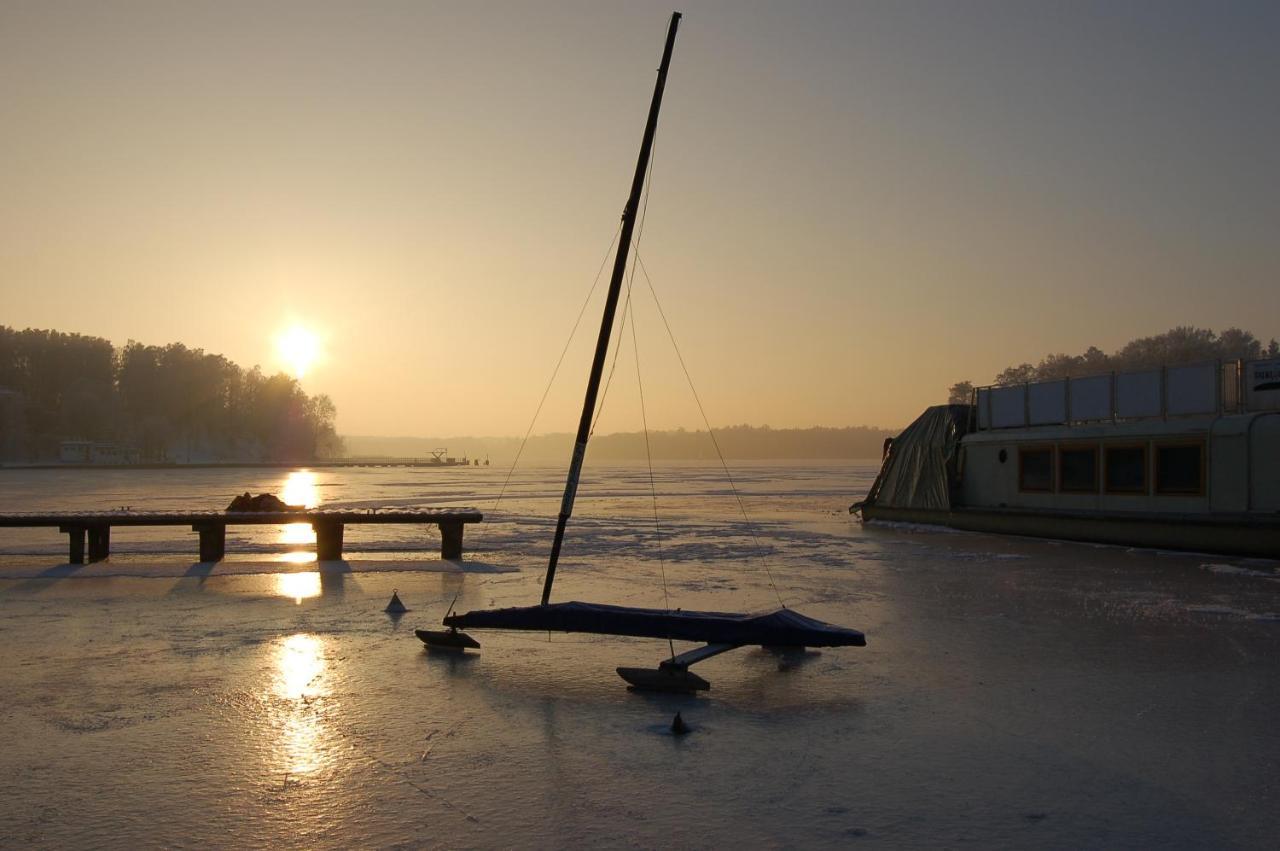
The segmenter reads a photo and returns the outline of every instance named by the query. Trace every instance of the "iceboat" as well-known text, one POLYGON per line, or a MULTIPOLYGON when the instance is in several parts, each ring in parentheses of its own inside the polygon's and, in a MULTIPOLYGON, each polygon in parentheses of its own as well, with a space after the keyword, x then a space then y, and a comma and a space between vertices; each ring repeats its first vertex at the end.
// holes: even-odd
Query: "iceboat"
POLYGON ((708 689, 710 683, 688 670, 691 664, 739 647, 755 645, 774 648, 866 646, 863 632, 822 622, 787 608, 756 614, 642 608, 582 602, 549 602, 567 524, 572 512, 625 272, 676 33, 681 16, 678 12, 672 15, 629 197, 624 208, 618 246, 583 407, 539 605, 445 614, 444 623, 448 630, 416 630, 416 635, 430 648, 458 650, 480 647, 463 629, 486 629, 573 632, 697 642, 704 645, 662 661, 656 669, 618 668, 618 674, 635 688, 688 692, 708 689))

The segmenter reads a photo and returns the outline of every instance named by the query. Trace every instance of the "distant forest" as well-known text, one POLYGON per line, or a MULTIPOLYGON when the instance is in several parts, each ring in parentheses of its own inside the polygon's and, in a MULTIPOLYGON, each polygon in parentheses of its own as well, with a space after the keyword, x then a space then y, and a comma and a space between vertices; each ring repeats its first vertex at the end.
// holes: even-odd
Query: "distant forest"
POLYGON ((35 329, 17 330, 0 325, 0 451, 6 461, 57 460, 63 441, 79 440, 111 445, 128 460, 155 462, 242 461, 304 462, 341 453, 341 442, 334 431, 335 408, 328 396, 305 394, 296 380, 284 374, 265 375, 256 366, 247 371, 224 357, 179 345, 153 346, 131 341, 119 349, 103 338, 35 329))
MULTIPOLYGON (((781 429, 740 425, 715 430, 716 440, 727 459, 748 460, 791 459, 880 459, 884 439, 898 432, 868 427, 781 429)), ((427 458, 433 448, 448 448, 449 455, 482 460, 489 456, 494 464, 509 465, 521 445, 519 438, 408 438, 347 436, 345 440, 350 457, 372 457, 427 458)), ((649 444, 655 461, 716 460, 715 447, 706 430, 678 430, 649 432, 649 444)), ((594 461, 642 461, 647 457, 643 432, 596 435, 591 441, 587 456, 594 461)), ((532 436, 521 457, 521 463, 567 464, 573 445, 572 434, 556 434, 532 436)))
MULTIPOLYGON (((1229 328, 1218 334, 1211 330, 1181 325, 1158 335, 1134 339, 1110 355, 1093 346, 1080 355, 1049 354, 1036 365, 1028 363, 1008 367, 995 377, 993 384, 1004 385, 1053 380, 1112 372, 1136 371, 1217 360, 1251 360, 1280 357, 1280 343, 1274 337, 1266 345, 1252 333, 1238 328, 1229 328)), ((950 388, 948 401, 959 404, 969 403, 974 386, 972 382, 962 380, 950 388)))

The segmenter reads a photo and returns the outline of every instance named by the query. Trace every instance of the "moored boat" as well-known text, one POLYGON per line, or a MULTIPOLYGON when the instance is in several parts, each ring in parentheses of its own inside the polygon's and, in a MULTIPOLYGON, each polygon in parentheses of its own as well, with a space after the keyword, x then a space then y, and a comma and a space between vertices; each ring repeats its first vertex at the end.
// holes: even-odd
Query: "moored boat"
POLYGON ((941 525, 960 529, 1125 545, 1280 558, 1280 361, 1218 362, 977 389, 971 404, 931 407, 894 440, 866 500, 850 507, 868 521, 900 521, 941 525))

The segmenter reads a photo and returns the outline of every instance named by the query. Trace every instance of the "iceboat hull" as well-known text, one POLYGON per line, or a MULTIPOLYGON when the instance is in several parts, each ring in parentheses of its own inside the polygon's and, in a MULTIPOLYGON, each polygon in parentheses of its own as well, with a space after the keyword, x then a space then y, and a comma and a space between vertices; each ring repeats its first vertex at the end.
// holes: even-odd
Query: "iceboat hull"
POLYGON ((472 638, 455 630, 432 630, 416 629, 414 634, 430 649, 442 649, 462 651, 469 649, 480 649, 480 644, 472 638))
POLYGON ((665 639, 736 645, 776 645, 800 647, 866 646, 865 635, 859 631, 826 623, 785 608, 771 612, 751 614, 638 608, 572 601, 564 603, 474 611, 446 616, 443 625, 458 629, 494 629, 572 632, 665 639))
POLYGON ((656 668, 619 667, 615 669, 619 676, 635 689, 646 691, 656 691, 685 694, 709 690, 711 686, 709 682, 686 668, 678 668, 667 666, 660 666, 656 668))

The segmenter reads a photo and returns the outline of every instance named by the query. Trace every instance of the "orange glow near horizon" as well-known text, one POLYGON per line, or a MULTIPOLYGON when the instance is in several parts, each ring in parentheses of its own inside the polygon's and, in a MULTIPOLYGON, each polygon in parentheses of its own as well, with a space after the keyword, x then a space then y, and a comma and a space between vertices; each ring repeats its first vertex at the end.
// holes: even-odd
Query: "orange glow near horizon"
MULTIPOLYGON (((871 426, 897 432, 961 381, 987 385, 1007 367, 1095 347, 1107 353, 1177 326, 1248 330, 1265 342, 1280 334, 1280 246, 1271 233, 1280 216, 1277 3, 1055 3, 987 3, 980 27, 962 3, 828 3, 696 4, 680 28, 659 121, 643 234, 635 233, 634 293, 613 328, 618 367, 596 434, 640 430, 636 360, 642 364, 647 428, 695 430, 739 424, 785 428, 871 426)), ((631 180, 670 12, 667 4, 612 3, 608 14, 583 14, 583 3, 97 3, 74 0, 0 5, 0 113, 6 144, 0 163, 0 325, 98 336, 113 346, 182 344, 250 369, 293 376, 334 404, 336 430, 345 437, 506 438, 524 434, 563 352, 533 433, 573 433, 598 332, 620 212, 631 180)))

